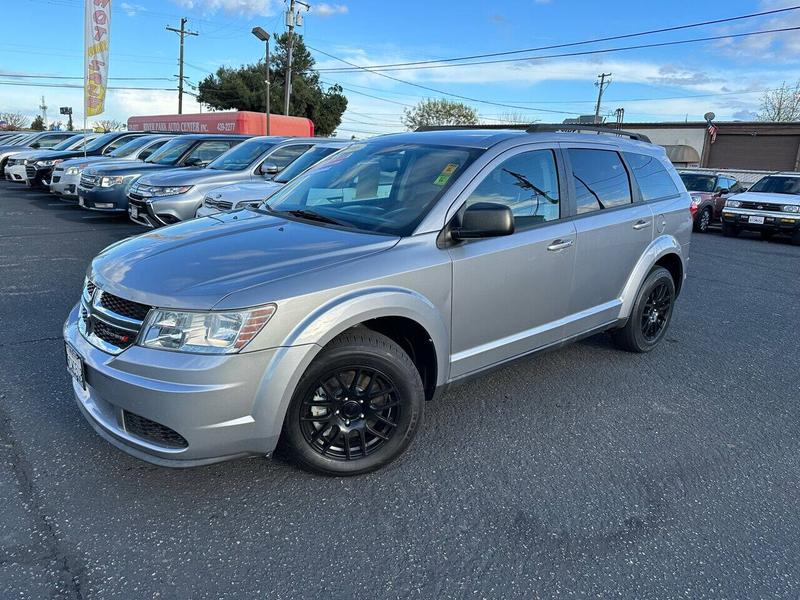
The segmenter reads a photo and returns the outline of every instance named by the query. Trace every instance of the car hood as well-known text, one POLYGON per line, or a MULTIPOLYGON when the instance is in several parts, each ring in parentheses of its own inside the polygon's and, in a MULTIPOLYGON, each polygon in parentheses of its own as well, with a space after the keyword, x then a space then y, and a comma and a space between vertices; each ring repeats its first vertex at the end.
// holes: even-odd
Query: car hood
POLYGON ((212 183, 218 180, 221 184, 225 182, 240 180, 249 177, 249 171, 245 170, 241 171, 232 171, 214 170, 206 168, 190 168, 186 169, 172 169, 168 171, 144 177, 139 181, 144 185, 163 186, 179 186, 212 183))
POLYGON ((800 195, 790 194, 767 193, 757 192, 745 192, 728 197, 739 201, 752 202, 760 202, 773 204, 792 205, 800 205, 800 195))
MULTIPOLYGON (((251 211, 239 212, 219 216, 196 219, 160 229, 122 241, 107 248, 93 260, 89 275, 101 288, 116 295, 148 305, 171 308, 205 310, 212 309, 228 296, 246 289, 264 286, 264 296, 249 306, 279 299, 269 296, 269 284, 285 278, 300 276, 388 249, 396 244, 399 238, 353 232, 290 220, 251 211)), ((244 308, 229 305, 225 308, 244 308)))
POLYGON ((15 153, 14 156, 15 159, 39 159, 47 157, 54 153, 54 151, 48 150, 29 150, 25 151, 20 151, 15 153))
POLYGON ((238 202, 245 201, 252 201, 263 200, 271 196, 285 185, 280 183, 266 181, 264 182, 253 182, 233 184, 224 186, 211 190, 207 195, 216 200, 222 200, 232 202, 235 206, 238 202))
MULTIPOLYGON (((53 151, 49 158, 59 158, 65 161, 74 158, 83 158, 84 156, 83 150, 64 150, 62 151, 53 151)), ((99 157, 101 156, 99 152, 95 151, 96 152, 87 152, 86 157, 99 157)))
POLYGON ((150 170, 155 166, 163 168, 170 168, 166 166, 147 164, 135 159, 110 159, 103 161, 96 161, 90 164, 86 169, 87 173, 94 175, 100 174, 103 175, 124 175, 132 173, 140 173, 146 170, 150 170))
POLYGON ((0 152, 15 151, 27 150, 31 150, 30 146, 22 145, 0 145, 0 152))

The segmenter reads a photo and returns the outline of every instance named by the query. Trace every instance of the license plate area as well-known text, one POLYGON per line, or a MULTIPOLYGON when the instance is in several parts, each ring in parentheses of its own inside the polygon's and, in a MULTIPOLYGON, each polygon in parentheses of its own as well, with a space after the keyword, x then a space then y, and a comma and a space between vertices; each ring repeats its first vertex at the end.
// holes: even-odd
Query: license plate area
POLYGON ((748 222, 752 224, 764 224, 765 220, 765 217, 761 216, 756 216, 752 215, 750 216, 749 217, 748 222))
POLYGON ((73 378, 77 380, 81 387, 85 389, 85 369, 83 360, 80 355, 68 342, 65 346, 67 370, 73 378))

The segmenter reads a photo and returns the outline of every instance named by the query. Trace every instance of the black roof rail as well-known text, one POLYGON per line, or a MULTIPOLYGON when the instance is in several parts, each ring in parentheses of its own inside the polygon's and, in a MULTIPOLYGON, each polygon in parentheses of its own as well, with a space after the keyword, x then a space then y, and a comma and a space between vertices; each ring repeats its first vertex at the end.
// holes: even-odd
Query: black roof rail
POLYGON ((419 127, 414 130, 415 132, 459 130, 505 130, 509 129, 526 130, 532 126, 528 124, 484 124, 482 125, 428 125, 419 127))
POLYGON ((651 143, 650 138, 646 135, 613 128, 607 126, 599 125, 567 124, 534 124, 526 128, 527 133, 554 132, 570 132, 591 131, 599 134, 602 133, 616 135, 629 138, 634 140, 651 143))

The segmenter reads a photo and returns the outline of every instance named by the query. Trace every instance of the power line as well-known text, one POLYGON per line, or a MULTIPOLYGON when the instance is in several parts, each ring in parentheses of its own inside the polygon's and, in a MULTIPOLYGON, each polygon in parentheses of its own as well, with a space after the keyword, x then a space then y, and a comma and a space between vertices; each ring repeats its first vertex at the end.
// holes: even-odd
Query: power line
POLYGON ((522 49, 449 58, 376 65, 376 68, 395 67, 451 62, 517 54, 570 47, 589 44, 625 39, 694 28, 731 22, 792 11, 800 9, 800 5, 730 17, 644 31, 572 42, 522 49))
MULTIPOLYGON (((50 75, 4 73, 0 72, 0 77, 27 78, 45 79, 82 80, 83 76, 72 76, 50 75)), ((171 79, 166 77, 110 77, 109 80, 140 81, 149 81, 154 80, 171 81, 171 79)))
MULTIPOLYGON (((528 62, 558 58, 585 56, 651 48, 676 46, 685 44, 732 39, 794 31, 800 30, 800 26, 796 26, 732 34, 720 35, 635 45, 555 54, 516 58, 492 60, 453 64, 449 63, 391 68, 379 67, 363 67, 343 60, 353 68, 340 68, 320 69, 316 70, 321 73, 350 73, 365 70, 373 74, 382 75, 384 71, 408 71, 447 68, 518 62, 528 62)), ((336 58, 325 52, 308 46, 311 49, 331 57, 336 58)))
MULTIPOLYGON (((58 83, 21 82, 9 81, 0 81, 0 85, 12 86, 31 87, 56 88, 83 89, 84 85, 80 84, 58 83)), ((127 90, 150 91, 168 91, 175 92, 176 88, 135 87, 119 86, 110 86, 105 89, 112 90, 127 90)))

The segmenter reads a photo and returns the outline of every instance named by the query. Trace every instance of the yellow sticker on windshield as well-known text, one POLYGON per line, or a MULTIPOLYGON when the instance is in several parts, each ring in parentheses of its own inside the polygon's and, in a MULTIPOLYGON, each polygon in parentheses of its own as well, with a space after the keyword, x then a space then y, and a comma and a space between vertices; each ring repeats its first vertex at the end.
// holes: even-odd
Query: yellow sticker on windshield
POLYGON ((454 163, 448 163, 434 181, 435 185, 441 186, 446 184, 453 173, 458 169, 459 165, 454 163))

